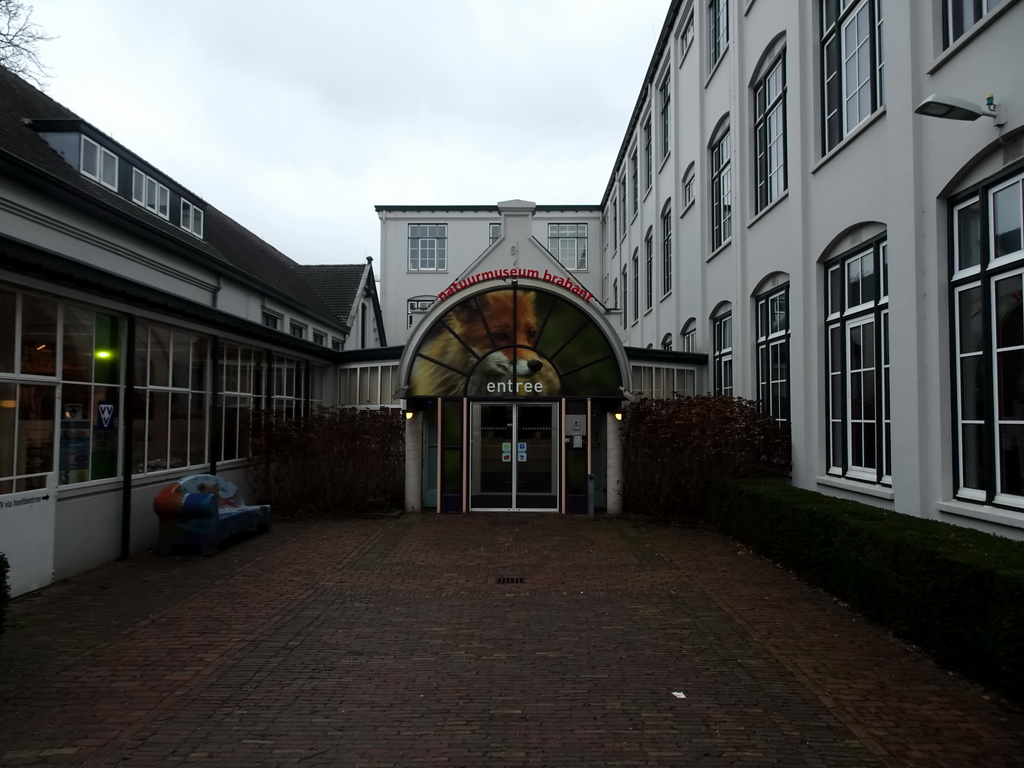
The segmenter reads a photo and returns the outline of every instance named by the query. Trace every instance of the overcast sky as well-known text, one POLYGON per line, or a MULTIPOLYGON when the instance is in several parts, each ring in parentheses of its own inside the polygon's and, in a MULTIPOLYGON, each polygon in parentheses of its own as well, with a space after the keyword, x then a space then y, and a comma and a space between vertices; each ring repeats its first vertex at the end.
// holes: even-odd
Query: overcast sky
POLYGON ((178 0, 172 4, 135 0, 35 0, 34 21, 57 38, 41 46, 42 59, 50 67, 48 94, 300 263, 354 263, 379 254, 379 224, 374 204, 491 204, 516 197, 544 204, 600 203, 670 0, 284 0, 178 0))

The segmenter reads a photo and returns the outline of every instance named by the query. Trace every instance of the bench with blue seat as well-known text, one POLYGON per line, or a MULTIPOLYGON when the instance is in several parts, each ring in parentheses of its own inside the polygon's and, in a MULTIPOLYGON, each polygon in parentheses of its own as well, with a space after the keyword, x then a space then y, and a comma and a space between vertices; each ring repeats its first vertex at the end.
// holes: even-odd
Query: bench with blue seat
POLYGON ((163 488, 154 501, 154 510, 159 519, 159 554, 170 555, 177 546, 196 546, 204 557, 215 555, 221 543, 229 537, 251 529, 262 532, 270 528, 271 510, 269 505, 246 505, 239 488, 229 481, 216 475, 199 474, 186 477, 163 488))

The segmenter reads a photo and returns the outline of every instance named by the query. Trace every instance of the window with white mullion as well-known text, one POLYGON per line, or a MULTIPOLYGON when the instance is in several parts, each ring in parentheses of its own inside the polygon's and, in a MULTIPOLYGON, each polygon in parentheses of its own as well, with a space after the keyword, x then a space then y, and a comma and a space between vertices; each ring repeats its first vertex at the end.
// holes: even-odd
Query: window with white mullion
POLYGON ((862 475, 865 479, 876 480, 878 467, 876 423, 876 369, 875 322, 872 316, 846 325, 848 440, 848 475, 862 475))
POLYGON ((762 412, 772 417, 781 428, 788 428, 790 414, 789 395, 789 339, 788 286, 761 297, 757 301, 756 353, 758 398, 762 412))
POLYGON ((844 410, 842 406, 845 389, 843 359, 842 326, 836 324, 828 327, 828 420, 828 462, 829 473, 842 474, 845 469, 844 452, 843 448, 845 428, 844 410))
POLYGON ((651 117, 648 115, 645 121, 643 130, 644 138, 644 161, 645 189, 650 191, 653 181, 653 165, 651 117))
POLYGON ((828 368, 827 410, 829 422, 828 461, 829 473, 876 483, 891 484, 891 423, 889 401, 888 300, 882 295, 887 255, 886 241, 879 240, 863 250, 838 259, 827 271, 828 303, 828 368))
POLYGON ((714 390, 715 395, 733 396, 732 314, 728 313, 713 319, 713 356, 714 390))
POLYGON ((684 352, 696 352, 696 327, 689 323, 682 329, 681 338, 680 350, 684 352))
POLYGON ((990 233, 990 245, 991 251, 988 267, 995 267, 1016 262, 1024 255, 1024 208, 1022 208, 1022 180, 1018 178, 993 190, 990 199, 991 220, 990 233))
POLYGON ((729 132, 727 131, 711 146, 711 184, 712 250, 716 250, 731 238, 731 178, 730 174, 731 162, 729 132))
POLYGON ((1003 0, 945 0, 945 43, 947 47, 953 42, 965 34, 965 32, 981 20, 983 16, 992 11, 1003 0))
POLYGON ((623 328, 627 328, 628 322, 628 266, 624 265, 622 269, 621 282, 621 288, 622 320, 623 328))
POLYGON ((862 0, 858 3, 836 0, 820 0, 823 131, 823 151, 827 152, 840 143, 844 137, 884 104, 884 77, 883 18, 881 0, 862 0))
POLYGON ((871 45, 869 9, 866 2, 842 26, 841 40, 843 53, 842 58, 844 81, 843 109, 845 130, 848 132, 862 121, 871 111, 871 45))
POLYGON ((159 182, 138 169, 133 168, 132 201, 164 219, 169 219, 169 189, 159 182))
POLYGON ((755 180, 756 194, 755 207, 758 212, 778 198, 787 187, 785 134, 786 128, 785 101, 785 76, 784 53, 772 64, 765 75, 759 79, 754 89, 755 127, 755 180))
POLYGON ((953 208, 953 249, 955 278, 964 277, 979 273, 982 258, 981 209, 981 201, 976 197, 953 208))
POLYGON ((671 83, 670 76, 666 74, 659 87, 661 117, 662 159, 668 156, 671 146, 671 83))
POLYGON ((724 52, 729 40, 728 0, 708 0, 708 36, 709 70, 714 68, 724 52))
POLYGON ((408 267, 409 271, 447 271, 446 247, 447 243, 447 224, 409 224, 409 256, 408 267))
POLYGON ((92 140, 83 135, 81 139, 80 150, 80 170, 82 174, 117 192, 118 159, 116 155, 92 140))
POLYGON ((620 224, 620 236, 624 236, 627 229, 627 214, 628 204, 627 206, 626 179, 624 175, 619 181, 620 203, 622 214, 620 224))
POLYGON ((638 212, 639 206, 639 181, 638 158, 636 150, 634 150, 631 157, 630 167, 630 171, 632 191, 632 202, 633 200, 632 212, 635 216, 638 212))
POLYGON ((891 447, 892 441, 890 392, 891 376, 889 341, 889 322, 890 316, 888 310, 883 310, 881 314, 881 332, 879 341, 881 354, 881 414, 882 432, 880 444, 881 458, 881 483, 892 485, 892 462, 891 447))
POLYGON ((994 360, 992 383, 994 403, 994 424, 997 450, 996 473, 996 501, 1024 507, 1024 313, 1021 308, 1024 295, 1024 269, 998 276, 992 283, 992 333, 994 360))
POLYGON ((639 254, 638 249, 635 249, 632 256, 633 284, 633 321, 635 322, 639 319, 640 309, 640 298, 639 294, 640 288, 640 279, 639 254))
POLYGON ((645 256, 645 294, 646 302, 645 306, 649 311, 653 306, 653 285, 654 281, 653 254, 653 235, 649 230, 644 242, 645 256))
POLYGON ((958 460, 959 480, 959 496, 983 501, 988 483, 988 466, 984 434, 987 393, 984 346, 984 314, 981 283, 976 282, 957 289, 954 295, 956 375, 958 433, 960 437, 960 448, 958 460))
POLYGON ((661 223, 662 231, 662 291, 663 295, 667 295, 671 292, 672 286, 672 223, 671 210, 670 206, 666 206, 662 214, 662 219, 661 223))
POLYGON ((560 263, 568 269, 582 271, 587 269, 587 225, 583 223, 548 224, 548 249, 560 263))

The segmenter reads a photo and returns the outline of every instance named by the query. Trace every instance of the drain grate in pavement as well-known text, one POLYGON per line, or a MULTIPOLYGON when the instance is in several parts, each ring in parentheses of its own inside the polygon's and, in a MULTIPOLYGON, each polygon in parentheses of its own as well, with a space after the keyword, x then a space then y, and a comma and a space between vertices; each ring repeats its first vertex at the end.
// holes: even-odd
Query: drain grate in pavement
POLYGON ((521 576, 500 576, 496 578, 496 584, 520 584, 524 583, 524 578, 521 576))

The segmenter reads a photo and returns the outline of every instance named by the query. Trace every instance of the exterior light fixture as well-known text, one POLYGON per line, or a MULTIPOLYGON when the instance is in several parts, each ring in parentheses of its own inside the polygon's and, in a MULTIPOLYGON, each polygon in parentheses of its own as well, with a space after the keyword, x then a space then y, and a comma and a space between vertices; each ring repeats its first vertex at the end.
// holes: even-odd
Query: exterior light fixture
POLYGON ((408 410, 404 412, 404 416, 406 420, 411 420, 413 419, 415 414, 413 411, 408 410))
POLYGON ((96 357, 103 359, 108 359, 112 357, 112 353, 105 350, 101 350, 96 353, 96 357))
POLYGON ((622 421, 623 417, 623 413, 621 411, 617 411, 613 413, 614 417, 617 421, 622 421))
POLYGON ((931 94, 915 110, 915 114, 945 119, 964 121, 973 121, 983 116, 993 118, 997 127, 1005 124, 1005 119, 1001 119, 993 95, 988 95, 984 106, 962 99, 955 97, 938 94, 931 94))

